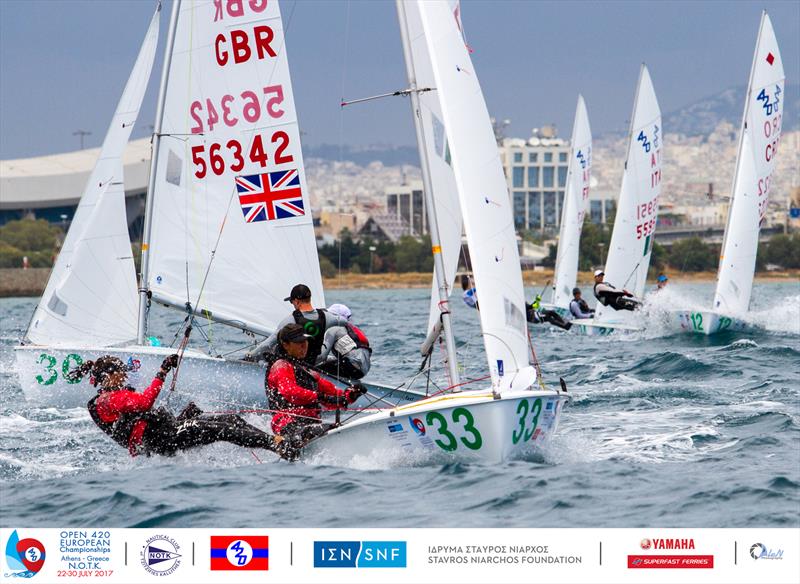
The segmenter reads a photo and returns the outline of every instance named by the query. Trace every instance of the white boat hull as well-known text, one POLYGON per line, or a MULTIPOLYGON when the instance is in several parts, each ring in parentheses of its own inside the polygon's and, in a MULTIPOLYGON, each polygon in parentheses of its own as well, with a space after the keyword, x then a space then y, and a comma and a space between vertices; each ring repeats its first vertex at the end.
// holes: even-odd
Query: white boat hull
POLYGON ((673 329, 685 332, 709 336, 715 334, 728 331, 743 332, 756 330, 760 327, 735 317, 708 310, 688 310, 670 310, 670 323, 673 329))
POLYGON ((566 320, 570 320, 574 318, 572 314, 569 309, 564 307, 552 304, 546 303, 541 303, 541 309, 547 310, 551 310, 555 312, 560 316, 566 320))
POLYGON ((626 325, 609 323, 600 323, 593 319, 573 319, 570 331, 578 334, 592 336, 606 336, 612 334, 624 334, 636 332, 642 332, 643 328, 634 327, 626 325))
POLYGON ((569 399, 567 394, 554 391, 528 390, 503 393, 501 398, 495 398, 490 390, 447 394, 362 417, 333 430, 308 445, 303 451, 302 460, 329 464, 344 465, 361 458, 386 460, 392 463, 416 463, 432 459, 499 462, 535 452, 555 433, 562 410, 569 399))
MULTIPOLYGON (((76 383, 69 383, 65 374, 85 361, 107 354, 116 356, 129 365, 128 382, 135 388, 141 390, 149 385, 165 357, 176 352, 176 348, 142 346, 136 345, 116 348, 102 347, 50 347, 27 345, 15 347, 17 373, 26 400, 33 403, 59 408, 83 407, 96 392, 87 377, 76 383)), ((187 348, 180 367, 176 393, 176 404, 194 401, 203 409, 226 406, 230 409, 267 407, 264 384, 265 370, 263 364, 217 358, 187 348)), ((370 391, 383 395, 391 393, 387 399, 394 404, 418 400, 423 396, 419 393, 393 389, 364 381, 370 391)), ((357 402, 357 406, 365 406, 374 399, 367 395, 357 402)), ((378 401, 378 407, 386 405, 378 401)))

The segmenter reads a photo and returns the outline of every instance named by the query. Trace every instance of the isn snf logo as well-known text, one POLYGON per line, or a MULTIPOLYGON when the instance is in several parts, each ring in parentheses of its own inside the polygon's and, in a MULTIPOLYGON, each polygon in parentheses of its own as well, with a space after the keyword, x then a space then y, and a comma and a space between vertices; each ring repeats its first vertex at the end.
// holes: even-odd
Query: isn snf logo
POLYGON ((406 541, 314 541, 314 568, 405 568, 407 564, 406 541))
POLYGON ((41 571, 45 561, 46 554, 44 546, 40 541, 32 538, 26 538, 20 539, 17 531, 15 529, 7 541, 5 553, 7 565, 11 571, 10 573, 3 573, 4 577, 14 577, 31 578, 41 571))

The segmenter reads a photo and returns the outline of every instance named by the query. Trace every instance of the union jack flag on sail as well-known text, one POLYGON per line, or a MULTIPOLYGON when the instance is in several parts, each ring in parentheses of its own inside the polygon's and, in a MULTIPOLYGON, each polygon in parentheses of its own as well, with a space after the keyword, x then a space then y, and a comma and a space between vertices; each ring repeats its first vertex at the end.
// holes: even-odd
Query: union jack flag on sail
POLYGON ((276 220, 287 218, 305 216, 299 173, 297 169, 290 169, 278 171, 244 176, 237 176, 235 180, 241 208, 245 219, 247 223, 276 220))

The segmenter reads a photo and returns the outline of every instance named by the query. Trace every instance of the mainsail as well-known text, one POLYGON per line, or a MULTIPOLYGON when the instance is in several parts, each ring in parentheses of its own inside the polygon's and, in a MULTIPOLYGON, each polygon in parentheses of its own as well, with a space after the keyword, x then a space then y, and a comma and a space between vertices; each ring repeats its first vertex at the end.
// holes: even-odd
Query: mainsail
POLYGON ((450 147, 455 178, 480 301, 480 320, 493 386, 500 389, 511 387, 524 388, 535 380, 535 372, 529 365, 529 349, 521 272, 510 201, 498 151, 482 92, 456 20, 446 2, 419 2, 419 11, 450 147))
POLYGON ((136 276, 126 218, 122 156, 137 118, 151 72, 157 46, 160 6, 152 17, 137 58, 105 137, 99 156, 80 201, 43 295, 30 323, 26 339, 34 343, 53 346, 66 345, 74 346, 91 345, 109 346, 126 342, 136 338, 137 310, 136 276))
MULTIPOLYGON (((606 280, 619 289, 626 289, 638 298, 643 295, 651 256, 653 237, 657 219, 658 201, 661 188, 661 165, 663 138, 660 110, 647 67, 642 64, 632 117, 630 139, 612 236, 605 268, 606 280)), ((598 304, 595 321, 609 324, 629 324, 633 313, 626 311, 618 311, 598 304)))
POLYGON ((783 110, 784 70, 775 34, 768 15, 763 12, 746 97, 730 208, 720 260, 718 279, 713 309, 741 315, 749 310, 760 227, 767 209, 771 179, 781 134, 783 110))
POLYGON ((572 296, 572 290, 575 286, 577 275, 581 232, 589 196, 589 189, 592 155, 592 136, 584 99, 579 94, 571 143, 571 152, 568 170, 566 191, 561 219, 553 292, 553 305, 568 309, 572 296))
MULTIPOLYGON (((424 195, 432 198, 435 206, 440 244, 444 268, 444 280, 448 286, 448 291, 452 291, 461 248, 462 221, 447 132, 445 127, 429 53, 419 13, 419 2, 404 2, 409 41, 419 94, 421 119, 433 192, 424 195)), ((433 277, 428 332, 438 324, 442 311, 436 276, 433 277)), ((456 15, 460 2, 450 2, 450 9, 456 15)))
POLYGON ((183 1, 177 11, 171 58, 164 80, 159 149, 154 170, 148 262, 144 257, 146 283, 154 300, 180 308, 190 306, 213 320, 234 324, 250 331, 270 333, 287 313, 288 304, 283 301, 294 284, 303 283, 311 288, 316 305, 325 305, 300 144, 300 137, 286 52, 284 29, 277 1, 239 2, 183 1))

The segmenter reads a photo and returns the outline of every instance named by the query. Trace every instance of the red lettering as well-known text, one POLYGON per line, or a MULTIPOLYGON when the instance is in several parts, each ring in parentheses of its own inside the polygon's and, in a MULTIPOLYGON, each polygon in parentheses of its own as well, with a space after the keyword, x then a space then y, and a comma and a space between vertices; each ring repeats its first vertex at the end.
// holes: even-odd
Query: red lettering
POLYGON ((222 0, 214 0, 213 5, 215 8, 214 22, 217 22, 218 20, 222 20, 223 16, 222 7, 222 0))
POLYGON ((238 64, 248 61, 251 55, 251 51, 248 42, 248 36, 244 31, 238 30, 231 30, 231 43, 233 51, 234 62, 238 64))
POLYGON ((243 5, 242 0, 228 0, 227 5, 227 11, 229 16, 234 17, 240 17, 244 15, 244 9, 243 5))
POLYGON ((256 38, 256 46, 258 53, 258 58, 263 60, 265 52, 271 57, 276 57, 277 55, 270 45, 274 37, 274 33, 271 27, 263 25, 259 26, 253 28, 256 38))
POLYGON ((255 12, 263 12, 266 8, 269 0, 249 0, 249 5, 251 9, 255 12))
MULTIPOLYGON (((217 0, 213 0, 213 5, 215 8, 214 22, 223 20, 225 11, 231 17, 243 17, 245 13, 243 0, 217 0)), ((248 4, 251 10, 257 13, 263 12, 267 8, 268 0, 248 0, 248 4)))
POLYGON ((226 38, 224 34, 221 33, 216 36, 215 42, 215 53, 217 62, 219 66, 225 66, 228 61, 228 55, 227 51, 223 48, 221 49, 220 45, 226 43, 226 38))

